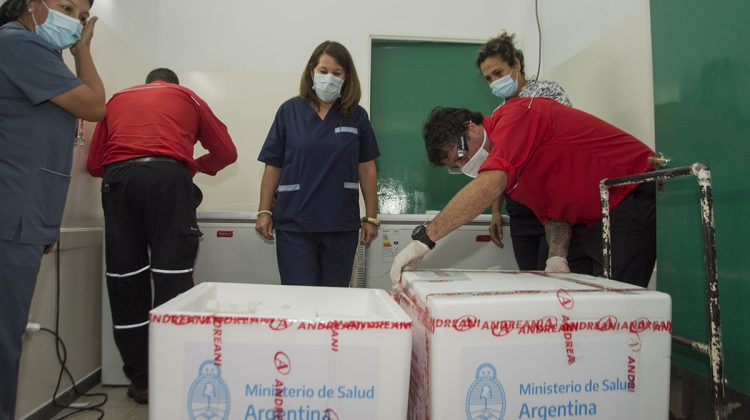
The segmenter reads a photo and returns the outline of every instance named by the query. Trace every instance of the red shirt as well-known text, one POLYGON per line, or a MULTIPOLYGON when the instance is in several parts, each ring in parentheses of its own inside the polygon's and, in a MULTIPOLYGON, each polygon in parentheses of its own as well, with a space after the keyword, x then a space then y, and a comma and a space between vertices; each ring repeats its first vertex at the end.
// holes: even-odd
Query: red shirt
MULTIPOLYGON (((483 124, 492 144, 490 154, 479 170, 503 170, 509 175, 506 190, 512 198, 529 207, 544 224, 550 220, 563 221, 573 224, 593 224, 601 218, 599 191, 599 182, 603 179, 643 173, 650 169, 646 159, 653 154, 652 150, 639 140, 617 128, 589 114, 544 98, 517 98, 509 101, 494 111, 492 117, 485 117, 483 124)), ((610 188, 610 206, 614 209, 637 184, 610 188)))
POLYGON ((145 85, 139 85, 117 92, 107 103, 105 119, 98 123, 93 137, 87 164, 88 172, 94 176, 102 176, 104 166, 120 161, 147 156, 166 156, 185 162, 192 176, 197 172, 213 175, 236 160, 237 152, 225 126, 213 113, 207 104, 191 90, 176 84, 158 81, 145 85), (194 146, 197 140, 209 153, 193 160, 194 146))

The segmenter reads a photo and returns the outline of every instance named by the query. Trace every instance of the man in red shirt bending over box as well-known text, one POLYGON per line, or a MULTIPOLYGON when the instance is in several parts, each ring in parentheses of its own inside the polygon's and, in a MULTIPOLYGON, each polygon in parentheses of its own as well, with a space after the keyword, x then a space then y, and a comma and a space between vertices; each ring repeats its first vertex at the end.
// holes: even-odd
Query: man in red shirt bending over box
MULTIPOLYGON (((476 174, 476 178, 460 191, 430 224, 417 226, 412 235, 413 241, 396 256, 391 272, 392 281, 398 285, 403 267, 417 265, 439 239, 471 220, 485 209, 503 192, 530 208, 544 225, 550 250, 546 271, 602 275, 601 217, 599 191, 599 182, 603 179, 643 173, 650 170, 648 159, 654 152, 639 140, 617 128, 591 115, 545 98, 515 98, 495 110, 492 116, 484 117, 479 113, 459 108, 434 108, 424 126, 423 132, 428 158, 433 165, 476 174)), ((655 262, 655 192, 653 183, 610 188, 613 253, 613 279, 647 287, 655 262)))

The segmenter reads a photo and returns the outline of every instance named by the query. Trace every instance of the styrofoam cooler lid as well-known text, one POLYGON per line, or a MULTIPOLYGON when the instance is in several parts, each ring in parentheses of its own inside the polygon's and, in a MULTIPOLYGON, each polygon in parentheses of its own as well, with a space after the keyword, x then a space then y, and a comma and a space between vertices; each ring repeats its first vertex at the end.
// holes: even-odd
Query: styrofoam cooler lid
POLYGON ((636 313, 661 319, 671 318, 671 299, 668 294, 608 279, 578 274, 562 273, 474 270, 422 270, 403 272, 402 281, 406 284, 405 293, 415 304, 434 315, 455 316, 460 313, 508 314, 512 312, 519 316, 559 310, 572 311, 578 316, 592 316, 610 310, 621 314, 636 313))
POLYGON ((389 321, 407 322, 411 320, 384 290, 377 289, 367 289, 253 284, 204 282, 151 311, 151 315, 170 314, 214 314, 219 313, 250 317, 270 317, 297 320, 344 319, 374 321, 384 320, 389 321))
POLYGON ((569 291, 585 291, 594 290, 618 292, 626 290, 632 292, 651 292, 647 289, 608 279, 572 273, 552 273, 525 271, 460 270, 417 270, 403 272, 402 281, 406 286, 413 293, 421 297, 425 297, 432 294, 449 294, 474 293, 478 295, 491 292, 548 291, 554 291, 562 289, 569 291))

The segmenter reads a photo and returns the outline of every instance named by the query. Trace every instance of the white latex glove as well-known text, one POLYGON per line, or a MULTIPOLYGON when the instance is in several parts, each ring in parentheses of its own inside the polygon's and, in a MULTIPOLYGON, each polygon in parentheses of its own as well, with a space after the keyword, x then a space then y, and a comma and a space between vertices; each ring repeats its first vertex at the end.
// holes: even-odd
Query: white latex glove
POLYGON ((401 273, 404 268, 415 268, 421 261, 430 249, 427 245, 419 241, 414 240, 396 255, 390 272, 390 276, 393 284, 395 286, 399 284, 401 279, 401 273))
POLYGON ((569 273, 570 271, 567 260, 565 258, 558 256, 553 256, 546 260, 545 272, 552 273, 569 273))

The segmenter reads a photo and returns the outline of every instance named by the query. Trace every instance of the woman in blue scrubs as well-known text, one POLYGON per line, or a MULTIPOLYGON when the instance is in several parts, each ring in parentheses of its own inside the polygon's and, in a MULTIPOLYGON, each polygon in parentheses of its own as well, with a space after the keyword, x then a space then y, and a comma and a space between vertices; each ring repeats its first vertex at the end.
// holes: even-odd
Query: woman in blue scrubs
POLYGON ((22 335, 26 327, 32 297, 43 253, 49 252, 58 238, 70 178, 73 146, 76 135, 76 118, 97 121, 103 119, 105 108, 104 88, 92 60, 90 48, 96 18, 89 19, 89 10, 94 0, 6 0, 0 8, 0 141, 0 265, 0 395, 0 419, 15 419, 15 406, 22 335), (61 51, 69 48, 74 59, 77 74, 73 74, 63 61, 61 51))
POLYGON ((256 228, 260 235, 272 241, 276 232, 277 256, 282 285, 349 286, 357 242, 368 245, 378 233, 375 159, 379 156, 379 150, 367 113, 359 104, 361 88, 351 56, 345 47, 337 42, 325 41, 314 50, 301 77, 299 95, 283 103, 279 109, 257 160, 265 163, 256 228), (361 189, 365 206, 365 217, 360 219, 359 198, 361 189))

